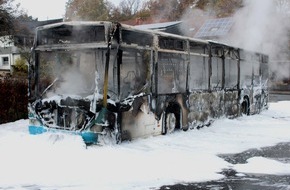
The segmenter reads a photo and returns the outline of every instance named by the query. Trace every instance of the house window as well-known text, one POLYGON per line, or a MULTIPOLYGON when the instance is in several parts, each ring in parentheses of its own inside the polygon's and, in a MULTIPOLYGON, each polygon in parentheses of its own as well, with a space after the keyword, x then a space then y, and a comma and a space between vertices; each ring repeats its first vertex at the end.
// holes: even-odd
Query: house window
POLYGON ((9 58, 7 57, 2 57, 2 62, 3 66, 5 66, 9 65, 9 58))

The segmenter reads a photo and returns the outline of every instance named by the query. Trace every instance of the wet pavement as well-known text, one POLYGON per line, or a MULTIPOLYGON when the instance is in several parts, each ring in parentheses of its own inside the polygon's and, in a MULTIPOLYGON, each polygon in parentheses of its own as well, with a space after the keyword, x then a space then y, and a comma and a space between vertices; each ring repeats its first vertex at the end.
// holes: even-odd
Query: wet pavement
POLYGON ((270 102, 285 101, 289 101, 290 99, 290 91, 274 91, 276 92, 271 92, 269 98, 270 102))
MULTIPOLYGON (((290 175, 274 175, 252 174, 243 173, 242 175, 233 170, 225 170, 221 173, 226 177, 220 180, 197 183, 179 184, 168 186, 163 186, 158 189, 162 190, 290 190, 290 175)), ((234 154, 230 154, 218 155, 226 161, 232 164, 241 164, 245 163, 249 158, 256 157, 262 157, 271 159, 276 160, 283 163, 290 163, 290 142, 286 143, 281 143, 274 146, 257 149, 251 149, 240 153, 234 154)), ((283 101, 283 100, 290 101, 290 92, 277 92, 275 93, 271 93, 269 98, 270 102, 283 101)))
MULTIPOLYGON (((226 177, 223 179, 215 181, 211 181, 200 183, 177 184, 170 186, 162 186, 159 190, 290 190, 290 175, 274 175, 252 174, 246 174, 246 173, 242 175, 233 170, 225 170, 221 173, 226 177)), ((234 164, 241 164, 246 163, 246 160, 253 157, 263 157, 279 161, 283 163, 290 163, 290 142, 288 143, 281 143, 274 146, 257 149, 252 149, 236 154, 230 154, 218 155, 222 158, 228 162, 234 164)))

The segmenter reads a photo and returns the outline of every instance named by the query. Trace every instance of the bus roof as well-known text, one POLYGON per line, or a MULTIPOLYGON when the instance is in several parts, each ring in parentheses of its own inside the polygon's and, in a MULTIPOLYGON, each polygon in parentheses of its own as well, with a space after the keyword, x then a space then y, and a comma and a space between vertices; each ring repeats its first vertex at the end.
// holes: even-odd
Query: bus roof
POLYGON ((160 36, 169 37, 186 40, 192 41, 205 44, 208 44, 209 42, 205 40, 197 39, 179 35, 163 32, 154 30, 146 29, 140 29, 136 27, 128 25, 115 22, 103 21, 71 21, 67 22, 63 22, 52 24, 44 25, 36 28, 37 31, 42 30, 46 30, 63 26, 96 26, 105 25, 109 26, 114 24, 119 25, 124 29, 126 29, 132 31, 145 33, 160 36))
MULTIPOLYGON (((51 24, 41 26, 36 28, 36 30, 46 30, 63 26, 77 26, 75 27, 82 26, 106 26, 119 25, 123 29, 135 32, 144 33, 154 36, 159 36, 184 40, 201 44, 208 44, 226 47, 230 48, 239 49, 246 51, 248 51, 241 48, 236 47, 223 43, 209 40, 205 40, 174 34, 164 32, 157 30, 143 29, 137 28, 139 27, 118 23, 119 22, 99 21, 70 21, 66 22, 62 22, 51 24)), ((258 52, 253 52, 254 53, 256 53, 263 54, 258 52)))

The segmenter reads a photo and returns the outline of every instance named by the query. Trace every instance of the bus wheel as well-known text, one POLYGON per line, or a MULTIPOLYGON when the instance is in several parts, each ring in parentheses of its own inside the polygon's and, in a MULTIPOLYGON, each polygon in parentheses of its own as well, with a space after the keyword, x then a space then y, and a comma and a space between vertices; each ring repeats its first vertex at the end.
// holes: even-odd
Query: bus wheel
POLYGON ((165 115, 164 113, 163 124, 163 128, 162 132, 163 136, 165 134, 174 132, 175 129, 180 129, 180 120, 181 116, 180 109, 178 106, 170 105, 166 110, 165 115))
POLYGON ((241 110, 242 114, 247 115, 249 115, 250 111, 250 105, 249 101, 247 97, 245 97, 241 105, 241 110))
POLYGON ((165 127, 166 133, 172 133, 175 129, 177 120, 176 122, 176 118, 174 113, 173 113, 167 113, 166 116, 165 127))

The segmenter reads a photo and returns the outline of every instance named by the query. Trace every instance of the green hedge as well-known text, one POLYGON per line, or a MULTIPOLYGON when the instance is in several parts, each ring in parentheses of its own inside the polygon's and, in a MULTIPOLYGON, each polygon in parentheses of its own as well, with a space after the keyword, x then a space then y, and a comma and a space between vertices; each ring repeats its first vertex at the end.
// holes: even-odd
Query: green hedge
POLYGON ((3 123, 12 122, 21 119, 27 119, 28 115, 28 108, 27 110, 28 98, 27 94, 28 84, 27 79, 23 78, 6 77, 4 78, 0 78, 0 124, 3 123))

